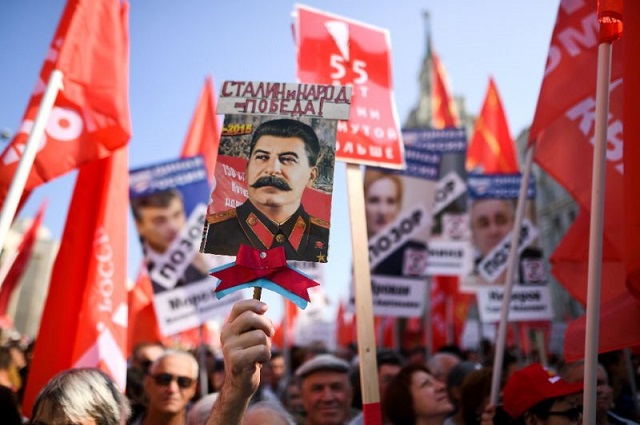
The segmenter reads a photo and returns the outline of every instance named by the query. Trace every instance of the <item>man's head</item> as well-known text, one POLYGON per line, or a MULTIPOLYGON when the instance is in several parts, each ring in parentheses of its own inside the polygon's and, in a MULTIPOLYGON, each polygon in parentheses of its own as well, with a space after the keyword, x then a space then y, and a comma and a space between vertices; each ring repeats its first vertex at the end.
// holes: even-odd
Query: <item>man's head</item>
POLYGON ((481 256, 487 255, 511 230, 513 226, 515 213, 513 204, 510 200, 492 199, 474 200, 470 210, 470 221, 473 243, 478 250, 481 256))
POLYGON ((141 238, 155 251, 159 253, 164 253, 182 230, 186 221, 186 216, 181 193, 175 189, 165 191, 130 199, 137 230, 141 238))
POLYGON ((382 399, 390 382, 400 371, 404 365, 404 359, 398 354, 393 351, 387 350, 380 350, 377 355, 378 380, 380 393, 380 398, 382 399))
POLYGON ((288 119, 278 119, 263 123, 256 129, 252 137, 247 168, 248 196, 252 203, 261 211, 278 210, 284 209, 293 213, 298 207, 305 188, 311 185, 317 176, 317 162, 320 149, 318 138, 311 127, 299 121, 288 119))
POLYGON ((120 425, 125 423, 130 413, 128 401, 108 376, 104 373, 96 369, 70 369, 57 375, 49 381, 39 394, 33 406, 31 418, 33 423, 53 424, 58 423, 72 423, 82 425, 120 425))
MULTIPOLYGON (((596 416, 601 416, 606 414, 613 406, 613 390, 609 383, 608 375, 604 367, 600 364, 598 364, 596 394, 596 416)), ((574 363, 567 365, 562 372, 562 378, 571 383, 582 382, 584 378, 584 361, 579 361, 574 363)))
POLYGON ((307 425, 341 425, 348 419, 352 398, 353 391, 348 376, 349 364, 343 360, 330 354, 320 354, 302 364, 296 372, 296 377, 301 380, 301 392, 303 404, 307 415, 307 425))
POLYGON ((433 376, 438 380, 442 382, 446 382, 449 373, 451 369, 461 361, 460 357, 454 354, 446 352, 438 352, 431 356, 427 362, 427 366, 430 370, 433 376))
POLYGON ((195 393, 198 374, 198 364, 196 360, 190 353, 181 351, 167 350, 152 364, 149 370, 149 374, 145 376, 144 384, 145 392, 149 401, 147 409, 157 415, 174 415, 184 413, 187 405, 195 393))
POLYGON ((147 373, 152 363, 164 353, 165 347, 159 342, 143 342, 136 345, 133 350, 131 360, 131 365, 140 369, 145 373, 147 373))

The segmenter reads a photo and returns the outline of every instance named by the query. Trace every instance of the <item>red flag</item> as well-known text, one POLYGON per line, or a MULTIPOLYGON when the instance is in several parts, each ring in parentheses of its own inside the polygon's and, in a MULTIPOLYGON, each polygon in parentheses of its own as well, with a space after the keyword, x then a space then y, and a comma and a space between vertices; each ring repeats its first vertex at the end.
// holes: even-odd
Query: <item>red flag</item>
POLYGON ((273 338, 273 344, 281 348, 282 349, 289 348, 295 344, 294 339, 294 331, 295 322, 298 312, 298 307, 294 303, 287 299, 284 299, 285 307, 283 318, 276 327, 276 331, 273 338), (287 347, 284 347, 286 343, 287 347))
MULTIPOLYGON (((581 207, 582 213, 573 225, 552 257, 553 272, 577 299, 586 301, 588 243, 588 217, 591 205, 591 191, 595 113, 595 100, 598 40, 598 24, 595 1, 577 4, 562 0, 552 38, 548 61, 530 134, 530 142, 536 142, 535 161, 568 190, 581 207)), ((607 134, 607 152, 603 254, 603 272, 602 299, 608 299, 617 296, 624 287, 624 266, 623 261, 624 231, 619 219, 624 215, 623 200, 623 162, 622 114, 623 108, 622 59, 623 47, 621 41, 613 45, 610 96, 610 110, 607 134)))
POLYGON ((9 304, 10 298, 18 284, 28 265, 36 239, 37 233, 43 218, 44 212, 46 208, 46 202, 40 206, 32 223, 28 230, 25 232, 17 250, 17 255, 14 259, 2 283, 0 290, 0 315, 5 315, 9 304))
POLYGON ((206 168, 211 181, 214 172, 220 137, 220 133, 216 114, 215 97, 212 83, 212 79, 208 76, 203 87, 192 119, 191 124, 183 145, 181 157, 187 157, 199 154, 203 155, 206 168))
POLYGON ((342 347, 346 347, 350 345, 353 341, 353 339, 351 323, 347 322, 344 303, 340 300, 337 312, 336 325, 336 341, 338 346, 342 347))
POLYGON ((146 265, 143 263, 140 267, 137 279, 133 287, 128 292, 128 317, 127 346, 127 358, 131 355, 136 345, 145 342, 163 341, 163 336, 160 331, 153 303, 153 291, 146 265))
POLYGON ((128 152, 124 147, 108 157, 80 167, 59 252, 53 270, 47 298, 43 313, 23 404, 23 411, 30 412, 36 395, 53 376, 63 370, 76 367, 97 367, 111 375, 121 389, 125 387, 126 365, 127 301, 126 297, 127 261, 128 177, 128 152))
POLYGON ((640 299, 640 198, 640 144, 640 122, 638 118, 640 111, 640 99, 637 94, 640 93, 640 58, 636 52, 640 51, 640 2, 631 0, 624 3, 624 9, 626 22, 624 64, 625 91, 624 102, 624 123, 626 136, 624 150, 624 207, 626 259, 626 287, 636 298, 640 299))
POLYGON ((487 93, 479 116, 475 124, 474 133, 468 146, 466 167, 469 171, 480 168, 484 174, 501 173, 517 173, 519 169, 513 141, 511 137, 509 127, 499 94, 493 78, 490 78, 487 93))
POLYGON ((11 183, 32 127, 51 72, 56 68, 64 74, 63 83, 64 89, 58 95, 53 109, 48 119, 45 132, 25 187, 26 192, 87 162, 107 156, 127 143, 131 134, 129 117, 128 90, 129 51, 128 44, 128 2, 118 0, 69 0, 66 6, 40 74, 40 78, 29 102, 19 131, 0 157, 0 202, 4 199, 11 183))
POLYGON ((457 109, 454 101, 450 93, 447 73, 445 67, 431 45, 429 51, 430 51, 432 62, 432 126, 437 129, 441 129, 459 126, 459 119, 457 109))

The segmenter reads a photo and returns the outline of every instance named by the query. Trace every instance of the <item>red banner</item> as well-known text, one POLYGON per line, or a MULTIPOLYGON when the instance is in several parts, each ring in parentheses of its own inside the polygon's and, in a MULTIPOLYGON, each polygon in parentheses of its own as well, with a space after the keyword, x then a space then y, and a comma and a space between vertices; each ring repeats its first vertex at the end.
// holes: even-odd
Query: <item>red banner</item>
POLYGON ((54 375, 63 370, 78 367, 97 367, 110 374, 120 388, 124 390, 126 373, 127 293, 127 236, 128 202, 128 151, 124 148, 101 160, 84 165, 79 171, 60 249, 53 270, 26 389, 23 411, 29 412, 37 394, 54 375))
POLYGON ((467 155, 466 167, 469 171, 477 169, 484 174, 504 173, 519 173, 518 163, 513 140, 511 136, 505 112, 493 78, 490 78, 487 91, 480 114, 475 123, 474 132, 469 144, 467 155))
POLYGON ((455 127, 459 127, 459 119, 456 105, 450 93, 447 71, 430 43, 430 51, 432 63, 432 98, 432 126, 436 129, 441 129, 455 127))
POLYGON ((12 263, 2 283, 0 291, 0 315, 6 314, 10 299, 13 293, 24 273, 29 263, 34 245, 36 241, 37 233, 43 218, 44 212, 46 208, 46 201, 40 207, 29 229, 25 232, 17 250, 17 254, 12 263))
MULTIPOLYGON (((598 49, 598 23, 595 3, 578 3, 563 0, 560 5, 559 12, 551 43, 547 66, 530 135, 530 141, 536 143, 535 160, 567 190, 579 204, 584 214, 588 214, 591 207, 591 192, 595 113, 595 97, 598 49)), ((622 82, 623 64, 623 41, 618 41, 613 46, 610 93, 610 107, 607 133, 606 174, 604 232, 604 257, 610 261, 622 261, 624 232, 619 219, 624 215, 623 202, 623 86, 622 82)), ((562 252, 562 245, 579 246, 588 246, 588 232, 573 229, 566 235, 577 239, 564 242, 554 255, 556 263, 563 257, 576 256, 575 252, 562 252)), ((574 275, 573 292, 586 294, 587 275, 574 275)), ((613 281, 614 276, 602 274, 607 277, 606 286, 614 285, 620 289, 623 285, 613 281)), ((608 289, 602 294, 608 297, 617 295, 608 289)), ((586 256, 579 260, 586 263, 586 256)), ((582 223, 582 229, 588 228, 582 223)))
POLYGON ((354 86, 349 121, 339 122, 336 152, 336 159, 348 162, 372 165, 398 169, 402 168, 404 163, 403 146, 399 122, 392 94, 390 43, 388 31, 297 4, 295 25, 297 49, 298 79, 304 83, 311 83, 354 86))
POLYGON ((70 0, 67 4, 41 71, 39 80, 27 107, 20 129, 0 157, 0 200, 4 199, 13 178, 39 108, 51 72, 56 68, 63 73, 63 90, 59 93, 46 125, 45 132, 25 187, 26 192, 87 162, 107 156, 127 143, 131 133, 129 116, 128 93, 129 53, 128 26, 128 2, 117 0, 70 0))
POLYGON ((203 87, 186 137, 183 146, 181 157, 185 158, 199 154, 203 156, 209 177, 210 182, 214 172, 220 138, 220 130, 216 113, 215 96, 211 78, 208 76, 203 87))

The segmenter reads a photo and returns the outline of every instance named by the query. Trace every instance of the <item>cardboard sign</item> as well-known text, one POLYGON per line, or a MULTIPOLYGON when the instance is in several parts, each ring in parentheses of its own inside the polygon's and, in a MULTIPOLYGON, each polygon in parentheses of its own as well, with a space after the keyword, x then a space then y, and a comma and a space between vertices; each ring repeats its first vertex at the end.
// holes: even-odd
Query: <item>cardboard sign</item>
POLYGON ((221 87, 217 112, 226 113, 224 121, 210 202, 202 235, 201 252, 230 256, 236 256, 241 245, 247 245, 260 251, 283 246, 287 260, 322 262, 328 262, 328 250, 337 120, 348 117, 351 94, 351 88, 325 85, 235 81, 224 81, 221 87))
POLYGON ((209 276, 209 269, 223 263, 219 259, 197 253, 201 238, 201 232, 207 210, 206 201, 209 188, 205 166, 201 155, 130 170, 130 194, 132 211, 145 256, 145 261, 154 291, 154 305, 161 331, 166 336, 198 326, 206 321, 226 316, 233 302, 238 301, 239 295, 223 302, 216 300, 213 294, 214 279, 209 276))
POLYGON ((390 44, 389 31, 300 5, 296 5, 294 30, 297 50, 298 78, 301 82, 352 86, 354 91, 351 113, 347 121, 339 122, 336 158, 348 162, 400 169, 404 166, 402 137, 392 91, 390 44))
MULTIPOLYGON (((551 305, 551 298, 548 286, 536 286, 526 287, 518 285, 513 287, 509 313, 509 321, 526 321, 549 320, 553 320, 553 313, 551 305)), ((482 322, 498 322, 500 319, 504 287, 500 286, 484 286, 478 288, 476 293, 477 297, 480 318, 482 322)))

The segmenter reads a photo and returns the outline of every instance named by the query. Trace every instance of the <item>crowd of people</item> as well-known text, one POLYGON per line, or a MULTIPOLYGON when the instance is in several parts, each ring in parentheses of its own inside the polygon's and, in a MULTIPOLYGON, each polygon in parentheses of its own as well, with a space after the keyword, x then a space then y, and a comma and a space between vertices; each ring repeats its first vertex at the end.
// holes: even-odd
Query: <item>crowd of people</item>
MULTIPOLYGON (((223 425, 236 424, 311 425, 354 425, 367 423, 361 392, 361 378, 357 357, 345 351, 332 352, 320 346, 314 346, 286 355, 270 344, 275 329, 265 314, 267 305, 257 300, 243 300, 235 305, 221 333, 222 353, 212 354, 202 365, 191 352, 166 347, 156 342, 140 344, 134 350, 129 361, 126 392, 122 392, 104 372, 90 368, 66 370, 54 377, 40 392, 30 412, 20 411, 23 384, 28 377, 28 351, 17 342, 0 347, 0 422, 8 425, 26 423, 28 417, 33 424, 166 425, 223 425), (201 368, 205 369, 206 385, 202 379, 201 368)), ((501 401, 497 406, 490 404, 492 374, 490 357, 483 363, 452 346, 427 356, 411 356, 387 349, 380 349, 377 356, 377 365, 382 424, 398 425, 427 424, 449 425, 478 424, 579 424, 582 420, 583 362, 545 365, 536 362, 526 365, 515 356, 506 355, 502 373, 501 401)), ((634 424, 639 418, 637 394, 633 394, 634 386, 621 363, 626 359, 617 352, 602 355, 598 366, 596 424, 634 424)))

